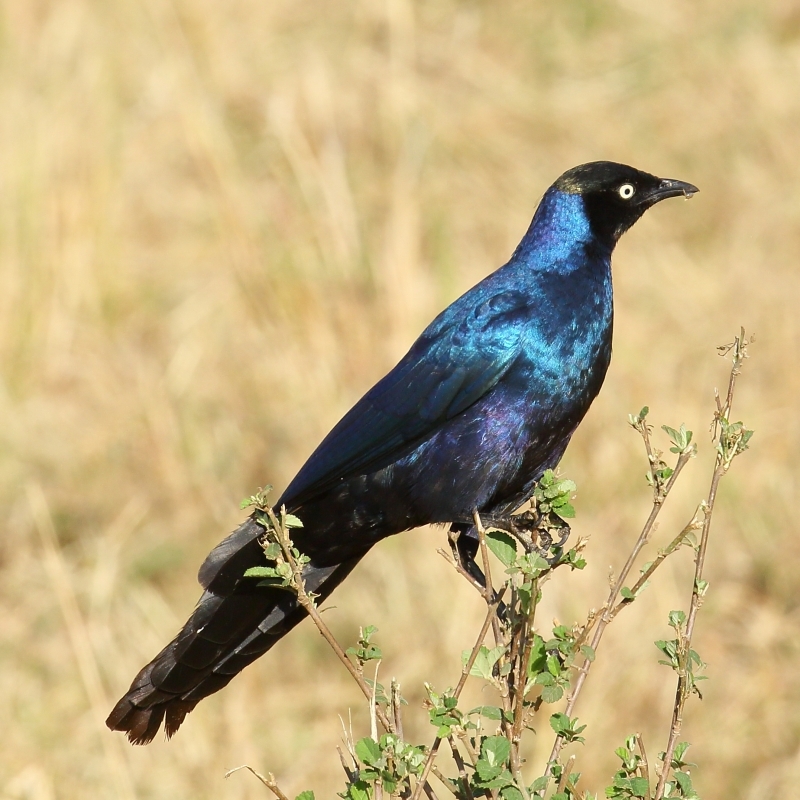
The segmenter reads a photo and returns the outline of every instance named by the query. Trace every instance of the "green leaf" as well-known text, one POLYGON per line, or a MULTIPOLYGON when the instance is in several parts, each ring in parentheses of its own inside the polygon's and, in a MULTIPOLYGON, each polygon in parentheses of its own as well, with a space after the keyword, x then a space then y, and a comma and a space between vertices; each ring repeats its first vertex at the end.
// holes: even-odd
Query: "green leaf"
POLYGON ((514 786, 507 786, 502 789, 500 795, 503 800, 524 800, 522 793, 514 786))
POLYGON ((691 794, 693 790, 691 779, 688 773, 680 771, 673 772, 673 776, 684 794, 687 795, 691 794))
POLYGON ((499 765, 501 766, 506 764, 510 755, 510 745, 507 739, 502 736, 492 736, 485 738, 481 746, 481 755, 492 765, 499 765))
POLYGON ((576 517, 576 513, 573 505, 567 501, 559 503, 557 502, 553 504, 555 513, 562 518, 567 519, 571 519, 576 517))
POLYGON ((630 789, 634 797, 645 798, 648 794, 649 788, 649 783, 647 779, 643 777, 632 777, 630 780, 630 789))
MULTIPOLYGON (((506 649, 502 647, 496 647, 489 650, 485 645, 481 647, 470 670, 470 675, 488 680, 492 678, 492 674, 493 668, 506 649)), ((471 651, 466 650, 462 652, 462 663, 466 664, 469 658, 471 651)))
POLYGON ((381 761, 382 755, 379 744, 369 737, 364 737, 355 745, 355 753, 361 762, 370 766, 375 766, 381 761))
POLYGON ((684 741, 676 744, 673 755, 671 766, 675 769, 679 769, 684 766, 696 766, 696 764, 684 761, 684 757, 688 749, 691 745, 689 742, 684 741))
POLYGON ((559 701, 563 696, 564 692, 562 687, 554 684, 555 685, 544 686, 541 692, 541 696, 544 703, 554 703, 559 701))
POLYGON ((539 634, 535 634, 528 665, 528 676, 532 677, 538 673, 545 669, 547 653, 546 652, 544 639, 539 634))
POLYGON ((467 715, 478 714, 486 718, 498 721, 502 719, 503 713, 501 708, 494 706, 479 706, 469 711, 467 715))
POLYGON ((287 528, 302 528, 303 524, 301 520, 296 516, 292 514, 286 514, 283 518, 284 523, 287 528))
POLYGON ((270 578, 279 577, 277 570, 273 567, 258 566, 256 567, 252 567, 246 570, 243 577, 262 578, 270 578))
POLYGON ((545 790, 549 782, 549 776, 541 776, 534 780, 534 781, 529 788, 530 793, 536 793, 541 792, 545 790))
POLYGON ((302 792, 296 796, 295 800, 315 800, 315 795, 313 791, 307 790, 302 792))
POLYGON ((634 600, 635 596, 631 589, 627 587, 623 587, 620 592, 623 598, 627 600, 634 600))
POLYGON ((369 785, 363 781, 357 781, 349 786, 348 789, 347 800, 369 800, 369 785))
POLYGON ((555 713, 550 718, 550 722, 551 726, 555 732, 569 742, 584 742, 584 738, 578 735, 586 728, 586 725, 577 725, 577 718, 571 718, 563 713, 555 713))
POLYGON ((503 770, 497 777, 489 781, 481 782, 481 788, 494 789, 500 789, 513 784, 513 778, 508 770, 503 770))
POLYGON ((567 715, 559 712, 552 715, 551 714, 550 721, 551 728, 559 735, 570 728, 570 720, 567 715))
POLYGON ((558 657, 552 654, 549 654, 546 659, 546 665, 549 673, 555 677, 557 677, 561 674, 562 670, 562 666, 560 661, 558 657))
POLYGON ((515 540, 507 533, 496 530, 491 530, 486 533, 486 544, 489 549, 501 562, 506 567, 511 566, 515 560, 517 553, 515 540))
POLYGON ((276 542, 269 542, 263 549, 266 560, 276 561, 282 554, 280 545, 276 542))
POLYGON ((532 583, 527 582, 520 585, 517 589, 523 614, 527 614, 530 612, 532 595, 532 583))
POLYGON ((584 645, 580 647, 580 651, 589 662, 594 662, 596 655, 594 649, 588 645, 584 645))
POLYGON ((686 620, 686 614, 681 610, 674 610, 669 613, 668 621, 669 619, 669 625, 674 628, 678 628, 682 627, 686 620))
POLYGON ((488 760, 481 758, 475 763, 476 771, 482 783, 490 781, 499 776, 502 771, 502 766, 491 764, 488 760))

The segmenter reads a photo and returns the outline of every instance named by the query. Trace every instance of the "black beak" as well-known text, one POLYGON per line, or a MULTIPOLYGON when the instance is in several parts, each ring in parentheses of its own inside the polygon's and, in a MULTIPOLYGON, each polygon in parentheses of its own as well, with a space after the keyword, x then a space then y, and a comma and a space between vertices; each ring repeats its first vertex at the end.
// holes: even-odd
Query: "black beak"
POLYGON ((678 180, 670 179, 662 179, 656 188, 650 191, 644 199, 650 204, 656 203, 668 198, 682 196, 689 198, 700 190, 692 184, 678 180))

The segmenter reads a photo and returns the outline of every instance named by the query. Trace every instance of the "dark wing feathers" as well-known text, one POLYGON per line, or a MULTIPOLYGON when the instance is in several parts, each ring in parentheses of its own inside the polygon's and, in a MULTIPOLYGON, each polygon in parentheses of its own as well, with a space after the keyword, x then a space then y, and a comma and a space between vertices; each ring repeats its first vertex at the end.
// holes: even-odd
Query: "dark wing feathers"
MULTIPOLYGON (((440 425, 468 408, 489 391, 502 377, 520 352, 522 332, 532 313, 528 298, 520 292, 508 291, 488 297, 467 318, 450 325, 443 314, 424 332, 397 366, 365 395, 332 430, 311 456, 276 504, 296 509, 345 478, 378 470, 396 461, 436 431, 440 425)), ((212 550, 201 567, 198 577, 203 588, 216 593, 227 594, 233 591, 247 567, 259 562, 261 527, 252 518, 212 550)), ((452 313, 454 306, 447 310, 457 319, 462 313, 452 313)))
POLYGON ((516 290, 489 296, 469 317, 449 326, 441 316, 425 331, 398 365, 366 394, 334 428, 304 465, 279 502, 293 508, 324 492, 345 478, 378 470, 396 461, 437 430, 441 424, 467 409, 496 385, 519 354, 525 323, 533 313, 527 296, 516 290))

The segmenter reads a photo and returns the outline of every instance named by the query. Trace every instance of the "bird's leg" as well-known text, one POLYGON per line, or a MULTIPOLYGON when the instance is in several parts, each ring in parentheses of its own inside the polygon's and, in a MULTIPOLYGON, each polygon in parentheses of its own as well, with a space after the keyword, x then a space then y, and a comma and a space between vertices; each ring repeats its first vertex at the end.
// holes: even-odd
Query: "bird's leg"
POLYGON ((462 524, 454 523, 448 531, 448 538, 455 562, 460 568, 465 573, 484 590, 486 589, 486 582, 484 574, 477 564, 476 559, 479 547, 479 541, 475 532, 469 527, 462 524))
MULTIPOLYGON (((480 544, 477 531, 474 525, 468 525, 461 523, 453 523, 448 532, 448 540, 458 569, 476 585, 482 589, 485 595, 487 585, 486 578, 476 560, 480 544)), ((505 619, 507 611, 506 605, 502 601, 498 603, 496 614, 500 620, 505 619)))

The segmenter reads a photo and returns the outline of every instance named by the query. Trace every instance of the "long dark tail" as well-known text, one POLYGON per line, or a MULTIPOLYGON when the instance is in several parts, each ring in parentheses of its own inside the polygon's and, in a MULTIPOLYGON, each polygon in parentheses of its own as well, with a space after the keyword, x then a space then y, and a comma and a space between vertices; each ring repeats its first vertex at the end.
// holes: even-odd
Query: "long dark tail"
MULTIPOLYGON (((255 586, 256 580, 241 580, 245 570, 265 562, 259 539, 264 529, 251 518, 213 550, 200 569, 199 579, 205 590, 195 610, 175 639, 139 672, 128 691, 118 702, 107 719, 108 728, 125 732, 133 744, 145 744, 153 740, 163 721, 168 738, 175 733, 187 715, 201 699, 221 689, 241 670, 268 650, 307 615, 293 594, 285 590, 255 586)), ((324 599, 345 579, 361 558, 362 554, 331 566, 316 566, 313 559, 303 571, 307 590, 324 599)))

